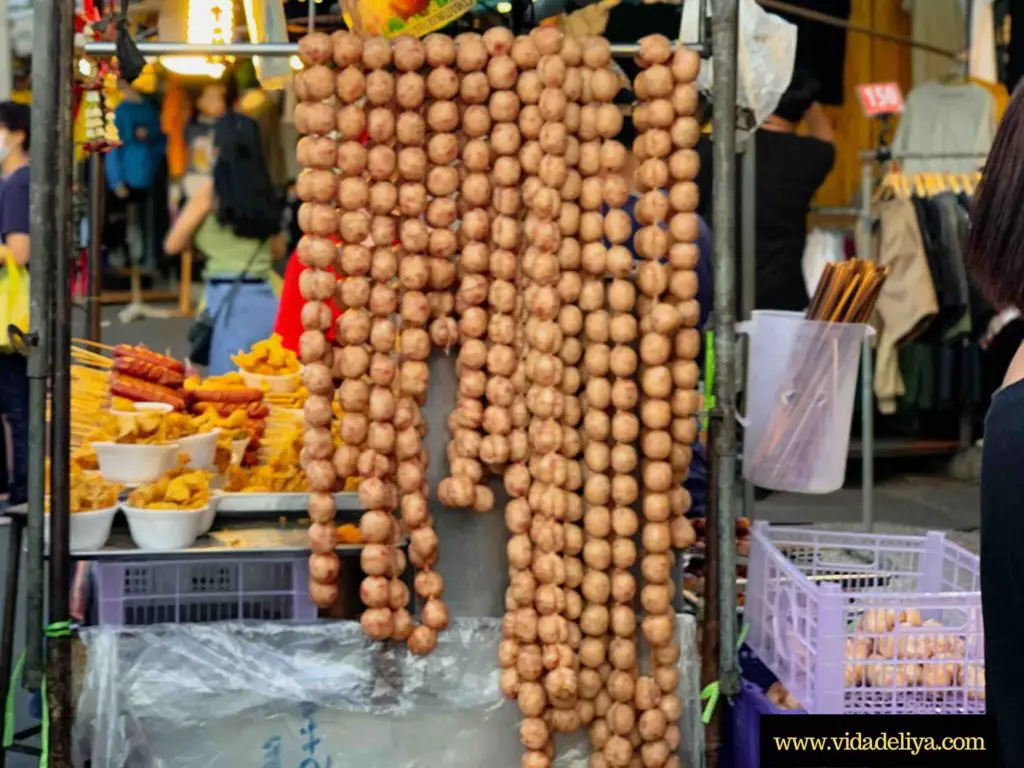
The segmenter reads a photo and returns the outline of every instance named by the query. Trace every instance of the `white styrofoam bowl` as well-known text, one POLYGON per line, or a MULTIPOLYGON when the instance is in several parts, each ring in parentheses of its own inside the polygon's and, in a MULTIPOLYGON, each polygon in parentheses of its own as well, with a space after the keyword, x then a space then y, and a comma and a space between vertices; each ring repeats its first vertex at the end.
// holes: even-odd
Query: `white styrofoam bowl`
POLYGON ((172 550, 185 549, 192 545, 198 536, 203 513, 206 509, 190 510, 162 510, 144 509, 121 506, 128 521, 132 539, 139 548, 145 550, 172 550))
POLYGON ((281 375, 270 375, 254 373, 239 369, 239 372, 246 386, 258 389, 264 389, 272 393, 289 394, 296 392, 302 384, 302 377, 301 372, 281 375))
POLYGON ((198 535, 202 536, 209 532, 215 519, 216 513, 216 504, 210 503, 200 510, 200 515, 198 531, 198 535))
POLYGON ((182 438, 178 438, 177 443, 181 451, 189 456, 188 466, 193 469, 205 470, 214 468, 217 439, 219 430, 215 429, 210 432, 198 434, 182 438))
MULTIPOLYGON (((70 514, 70 547, 72 552, 97 551, 104 547, 110 536, 113 521, 118 509, 116 505, 112 507, 89 511, 77 512, 70 514)), ((47 512, 44 527, 44 542, 49 545, 50 531, 50 513, 47 512)))
POLYGON ((101 475, 108 481, 128 485, 137 485, 155 481, 175 465, 180 448, 178 443, 162 444, 123 444, 108 442, 91 443, 96 453, 101 475))

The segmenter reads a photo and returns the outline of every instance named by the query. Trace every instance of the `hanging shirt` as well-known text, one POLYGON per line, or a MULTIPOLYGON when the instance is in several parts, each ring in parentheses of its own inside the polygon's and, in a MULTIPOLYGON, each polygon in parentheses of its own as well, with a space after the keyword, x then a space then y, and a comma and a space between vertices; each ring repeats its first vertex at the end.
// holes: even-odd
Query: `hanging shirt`
POLYGON ((905 393, 905 388, 900 372, 897 349, 901 342, 913 337, 940 311, 935 287, 913 201, 901 198, 879 202, 872 212, 878 223, 878 234, 873 240, 876 250, 874 257, 878 266, 887 266, 890 271, 876 304, 876 320, 879 325, 874 380, 874 389, 879 411, 885 415, 896 412, 897 398, 905 393))
MULTIPOLYGON (((910 37, 915 41, 929 44, 936 47, 958 53, 965 48, 965 14, 960 0, 903 0, 903 7, 911 17, 910 37)), ((963 72, 962 65, 946 56, 915 48, 911 50, 912 79, 914 86, 944 77, 955 71, 963 72)))
POLYGON ((981 165, 992 144, 996 129, 995 103, 991 94, 984 88, 974 83, 946 84, 931 82, 915 87, 908 95, 905 108, 892 144, 893 155, 898 159, 905 154, 922 154, 939 155, 932 159, 908 159, 903 162, 903 171, 908 174, 928 172, 945 173, 971 173, 981 165), (941 155, 962 154, 972 156, 958 158, 941 155))
POLYGON ((970 76, 991 82, 997 82, 999 78, 997 67, 995 39, 995 22, 993 6, 993 0, 971 0, 972 15, 970 25, 971 39, 969 49, 968 69, 970 76))

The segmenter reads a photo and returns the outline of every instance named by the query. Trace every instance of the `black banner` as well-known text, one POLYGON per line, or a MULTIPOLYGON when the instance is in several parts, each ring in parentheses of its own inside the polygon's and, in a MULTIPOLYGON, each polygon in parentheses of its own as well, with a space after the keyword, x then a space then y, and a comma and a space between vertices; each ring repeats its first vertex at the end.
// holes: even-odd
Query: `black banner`
POLYGON ((988 768, 998 766, 994 719, 986 716, 962 715, 910 716, 848 715, 803 715, 799 716, 761 716, 760 721, 760 764, 765 768, 935 768, 955 767, 988 768))

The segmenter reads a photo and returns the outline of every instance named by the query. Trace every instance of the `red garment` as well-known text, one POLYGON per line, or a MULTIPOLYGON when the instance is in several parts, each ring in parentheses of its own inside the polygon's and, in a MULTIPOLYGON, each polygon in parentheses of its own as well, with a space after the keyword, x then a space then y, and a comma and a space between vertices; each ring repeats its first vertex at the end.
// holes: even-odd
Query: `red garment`
MULTIPOLYGON (((300 314, 305 300, 299 291, 299 275, 308 268, 299 261, 297 254, 292 252, 283 279, 283 284, 279 304, 279 308, 274 330, 281 338, 284 347, 298 353, 299 339, 303 331, 300 314)), ((332 323, 326 334, 329 339, 333 340, 335 336, 334 325, 340 314, 332 299, 328 304, 332 313, 332 323)), ((335 272, 330 267, 328 271, 335 272)))

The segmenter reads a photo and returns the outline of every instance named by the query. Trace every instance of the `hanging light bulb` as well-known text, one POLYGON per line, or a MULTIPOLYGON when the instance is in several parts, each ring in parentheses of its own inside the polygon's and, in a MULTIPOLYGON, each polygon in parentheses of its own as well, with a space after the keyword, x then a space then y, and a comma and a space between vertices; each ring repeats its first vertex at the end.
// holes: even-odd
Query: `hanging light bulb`
POLYGON ((496 9, 499 12, 497 13, 506 14, 512 11, 512 3, 505 1, 497 3, 496 9))
MULTIPOLYGON (((179 0, 175 2, 164 2, 160 17, 160 37, 166 40, 182 39, 191 44, 217 45, 233 42, 234 34, 234 13, 232 0, 179 0)), ((200 56, 167 56, 160 59, 166 69, 181 75, 217 78, 222 77, 226 66, 223 62, 229 57, 200 56)))

